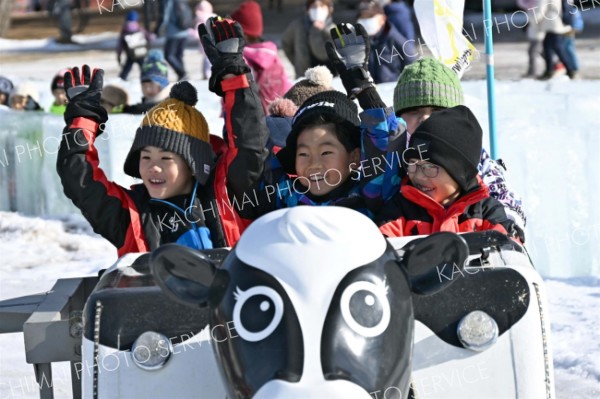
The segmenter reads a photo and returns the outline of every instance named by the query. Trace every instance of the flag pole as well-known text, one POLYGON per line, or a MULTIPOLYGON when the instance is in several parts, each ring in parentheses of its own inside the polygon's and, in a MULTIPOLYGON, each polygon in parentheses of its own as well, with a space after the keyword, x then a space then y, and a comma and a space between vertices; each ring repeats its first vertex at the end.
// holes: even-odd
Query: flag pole
POLYGON ((487 92, 489 131, 491 158, 498 159, 497 150, 496 119, 495 94, 494 65, 493 43, 492 30, 492 25, 491 0, 483 0, 484 21, 484 28, 485 32, 484 36, 485 40, 486 67, 487 92))

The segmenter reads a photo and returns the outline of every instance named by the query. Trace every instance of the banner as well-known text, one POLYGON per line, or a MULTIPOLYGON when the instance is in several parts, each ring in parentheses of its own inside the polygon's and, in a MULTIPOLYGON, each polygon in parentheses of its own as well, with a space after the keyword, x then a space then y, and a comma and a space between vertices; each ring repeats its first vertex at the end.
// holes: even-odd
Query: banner
POLYGON ((414 7, 416 16, 420 26, 422 37, 435 58, 439 60, 455 71, 460 79, 477 54, 476 49, 462 33, 463 25, 464 0, 414 0, 414 7))

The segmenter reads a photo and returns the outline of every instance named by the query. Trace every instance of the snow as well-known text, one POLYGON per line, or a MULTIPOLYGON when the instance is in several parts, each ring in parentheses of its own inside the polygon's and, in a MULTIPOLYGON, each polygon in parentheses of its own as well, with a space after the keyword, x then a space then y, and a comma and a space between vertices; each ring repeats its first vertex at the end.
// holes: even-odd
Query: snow
MULTIPOLYGON (((600 121, 597 110, 600 81, 572 82, 562 79, 551 82, 521 81, 496 83, 500 154, 508 166, 509 181, 524 198, 528 217, 527 244, 534 263, 545 278, 549 300, 557 395, 561 398, 599 398, 600 392, 600 277, 600 212, 594 202, 600 195, 597 183, 600 179, 600 121)), ((0 212, 0 300, 44 292, 51 289, 56 279, 92 275, 116 261, 116 251, 108 242, 92 232, 89 226, 64 198, 56 177, 51 151, 47 151, 44 158, 22 162, 26 169, 18 181, 20 213, 0 212), (39 197, 41 182, 45 183, 43 196, 39 197)), ((17 43, 0 39, 0 51, 8 52, 18 46, 32 52, 42 50, 54 54, 29 61, 2 61, 0 73, 15 80, 32 79, 40 89, 42 105, 47 107, 51 100, 48 90, 49 78, 63 67, 86 62, 93 66, 104 66, 107 72, 106 83, 118 84, 128 90, 133 102, 141 96, 135 68, 128 83, 112 77, 117 75, 112 52, 90 51, 83 61, 80 56, 61 53, 73 49, 44 40, 17 43)), ((26 363, 22 334, 0 334, 0 398, 38 398, 32 366, 26 363)), ((115 128, 106 136, 114 139, 99 143, 101 165, 114 180, 125 185, 132 182, 122 174, 121 167, 137 119, 120 116, 112 122, 115 128)), ((192 80, 200 93, 201 104, 197 107, 206 115, 212 133, 220 133, 222 122, 218 97, 207 91, 207 81, 192 80)), ((487 132, 485 83, 481 81, 464 82, 467 105, 473 109, 487 132)), ((70 397, 70 381, 67 364, 54 365, 55 398, 70 397)), ((61 118, 47 116, 42 123, 41 140, 60 134, 61 118)), ((0 209, 6 209, 6 183, 4 166, 0 167, 0 209)), ((113 37, 109 35, 81 38, 89 43, 96 41, 106 48, 114 48, 113 37)), ((385 102, 392 103, 393 85, 380 85, 380 91, 385 102)), ((191 65, 199 65, 197 51, 187 49, 186 56, 191 65)), ((0 135, 9 118, 0 112, 0 135)), ((192 79, 199 77, 199 67, 191 71, 192 79)), ((0 136, 0 159, 4 145, 0 136)), ((343 89, 337 78, 335 88, 343 89)))

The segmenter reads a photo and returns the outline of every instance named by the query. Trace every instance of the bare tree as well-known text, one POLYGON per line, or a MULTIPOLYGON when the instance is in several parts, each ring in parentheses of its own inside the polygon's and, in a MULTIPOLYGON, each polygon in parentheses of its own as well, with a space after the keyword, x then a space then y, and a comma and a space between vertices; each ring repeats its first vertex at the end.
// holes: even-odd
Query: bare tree
POLYGON ((13 0, 0 0, 0 37, 4 37, 8 31, 10 27, 12 6, 14 2, 13 0))

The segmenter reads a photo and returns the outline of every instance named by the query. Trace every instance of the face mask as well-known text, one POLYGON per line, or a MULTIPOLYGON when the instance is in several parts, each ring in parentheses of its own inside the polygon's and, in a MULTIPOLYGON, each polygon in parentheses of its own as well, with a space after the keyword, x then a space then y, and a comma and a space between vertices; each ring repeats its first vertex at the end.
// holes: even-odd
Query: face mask
POLYGON ((377 34, 380 30, 381 26, 377 17, 372 17, 370 18, 359 19, 358 18, 357 23, 359 23, 364 27, 366 31, 369 36, 373 36, 377 34))
POLYGON ((325 22, 327 19, 329 15, 329 11, 328 7, 324 6, 326 7, 313 7, 308 9, 308 13, 309 17, 312 22, 325 22))

